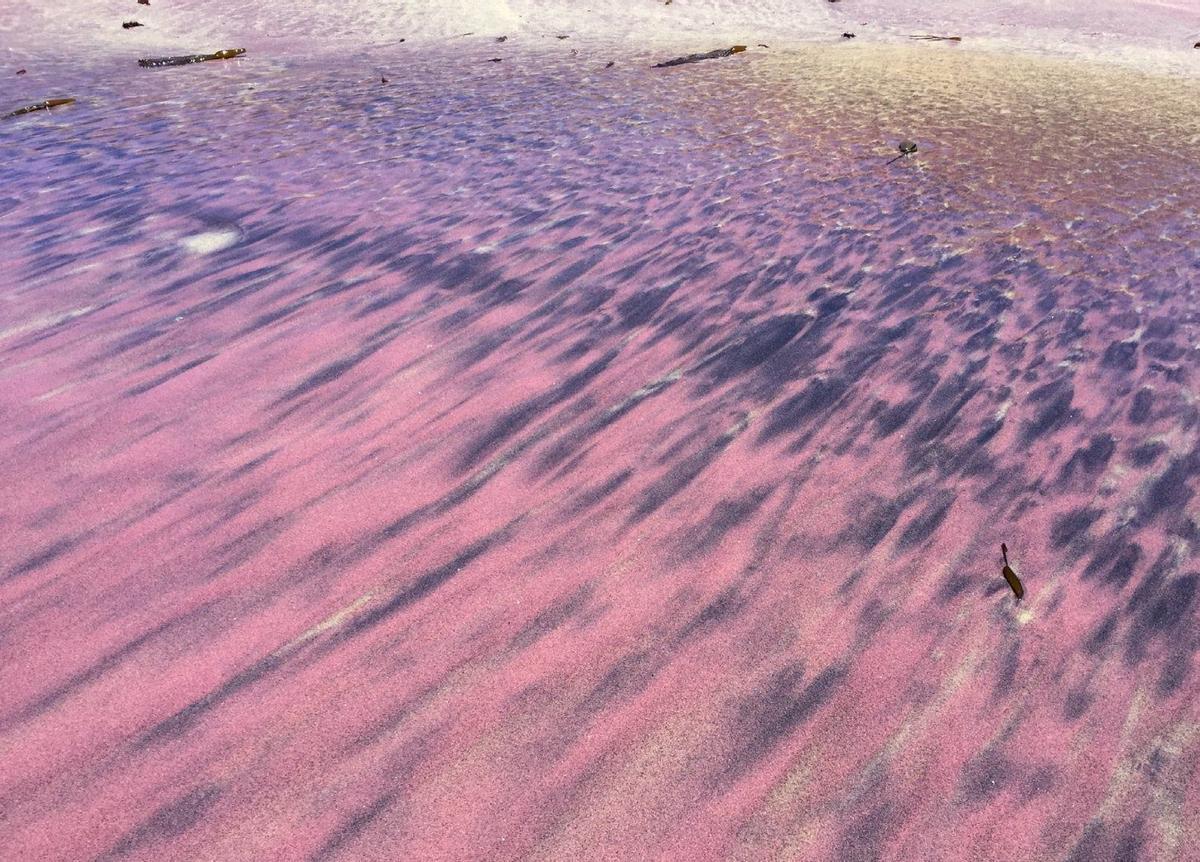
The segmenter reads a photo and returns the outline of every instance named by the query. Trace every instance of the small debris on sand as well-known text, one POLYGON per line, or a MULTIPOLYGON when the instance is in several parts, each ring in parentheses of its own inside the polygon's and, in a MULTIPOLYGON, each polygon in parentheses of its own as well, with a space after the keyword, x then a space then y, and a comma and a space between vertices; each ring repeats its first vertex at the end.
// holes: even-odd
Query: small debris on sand
POLYGON ((725 57, 746 51, 746 46, 740 45, 725 49, 719 49, 704 53, 693 54, 659 63, 655 64, 653 68, 668 67, 697 62, 704 60, 725 57))
POLYGON ((137 0, 137 2, 141 5, 150 5, 150 0, 137 0))
POLYGON ((385 77, 381 77, 381 83, 383 84, 387 84, 389 80, 385 77))
POLYGON ((19 76, 27 74, 27 70, 23 68, 17 71, 15 75, 19 76))
POLYGON ((560 40, 564 40, 570 38, 569 35, 557 35, 556 38, 560 40))
POLYGON ((606 64, 605 68, 607 69, 612 67, 615 65, 615 61, 610 61, 606 64))
POLYGON ((918 145, 914 142, 909 140, 899 142, 898 148, 901 154, 894 157, 886 163, 888 165, 908 155, 916 153, 918 149, 918 145))
POLYGON ((137 21, 127 21, 122 23, 122 27, 125 29, 130 29, 132 28, 146 26, 137 21))
POLYGON ((764 48, 769 48, 769 45, 762 43, 758 43, 757 47, 764 48))
POLYGON ((508 37, 506 36, 498 36, 500 37, 496 37, 495 41, 499 43, 501 43, 506 42, 508 37))
POLYGON ((842 37, 844 39, 851 39, 856 38, 856 34, 848 32, 843 32, 842 37))
POLYGON ((4 119, 11 118, 38 111, 44 110, 48 110, 55 107, 71 104, 75 102, 75 98, 52 98, 39 103, 23 107, 4 115, 4 119))
POLYGON ((235 58, 245 53, 245 49, 238 48, 234 49, 227 49, 208 54, 204 54, 159 58, 140 59, 138 65, 144 67, 154 67, 177 66, 209 61, 235 58))
POLYGON ((1019 578, 1009 564, 1007 556, 1007 549, 1006 544, 1002 543, 1002 553, 1004 561, 1004 565, 1002 569, 1002 575, 1016 596, 1017 602, 1019 603, 1025 592, 1023 585, 1019 578))
POLYGON ((503 58, 492 58, 487 61, 487 62, 496 63, 502 62, 503 58))
POLYGON ((959 36, 920 35, 909 35, 911 39, 930 41, 942 41, 961 42, 963 37, 959 36))

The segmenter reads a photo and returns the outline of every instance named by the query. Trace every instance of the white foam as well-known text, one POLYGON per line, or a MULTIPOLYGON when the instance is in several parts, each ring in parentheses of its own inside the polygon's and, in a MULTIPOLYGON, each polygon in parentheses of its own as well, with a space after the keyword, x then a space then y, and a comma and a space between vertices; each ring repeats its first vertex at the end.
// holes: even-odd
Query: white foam
POLYGON ((210 254, 230 247, 237 243, 240 237, 239 232, 235 229, 220 229, 192 235, 185 238, 179 242, 189 252, 200 255, 210 254))

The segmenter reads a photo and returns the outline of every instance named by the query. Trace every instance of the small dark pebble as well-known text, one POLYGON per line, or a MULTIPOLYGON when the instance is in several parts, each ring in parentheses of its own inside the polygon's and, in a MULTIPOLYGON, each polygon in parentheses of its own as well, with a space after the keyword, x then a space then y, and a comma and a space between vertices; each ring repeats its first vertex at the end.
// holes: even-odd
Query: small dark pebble
POLYGON ((123 22, 122 26, 124 29, 128 29, 145 26, 139 22, 135 21, 126 21, 128 22, 123 22))
POLYGON ((615 61, 610 61, 606 64, 605 69, 610 68, 614 66, 615 65, 615 61))
POLYGON ((16 72, 17 76, 23 75, 27 73, 27 69, 21 69, 16 72))
POLYGON ((856 34, 848 32, 843 32, 842 37, 844 39, 851 39, 856 38, 856 34))

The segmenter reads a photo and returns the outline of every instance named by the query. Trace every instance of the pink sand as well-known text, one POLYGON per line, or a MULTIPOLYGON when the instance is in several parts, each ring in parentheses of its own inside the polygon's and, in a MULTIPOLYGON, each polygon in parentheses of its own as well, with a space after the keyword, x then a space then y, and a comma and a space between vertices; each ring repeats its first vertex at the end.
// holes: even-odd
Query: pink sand
MULTIPOLYGON (((806 22, 879 17, 879 30, 850 44, 803 34, 729 59, 660 71, 651 62, 711 44, 698 31, 618 51, 613 29, 533 41, 552 19, 524 20, 510 42, 438 40, 296 55, 302 32, 251 36, 245 59, 163 71, 136 68, 140 48, 215 50, 240 25, 206 5, 111 8, 180 28, 129 43, 75 32, 77 53, 3 36, 29 73, 8 79, 15 103, 71 92, 77 105, 0 123, 0 284, 0 705, 0 858, 62 860, 428 859, 1193 860, 1198 829, 1195 523, 1200 423, 1193 396, 1200 257, 1196 79, 1152 74, 1188 62, 1166 33, 1195 19, 1187 8, 1087 4, 1112 30, 1099 51, 1050 48, 1048 19, 1024 6, 989 6, 987 47, 907 44, 899 14, 853 0, 805 7, 806 22), (995 51, 1010 11, 1042 49, 1027 58, 995 51), (1002 541, 1028 592, 1018 606, 1000 575, 1002 541), (905 137, 919 153, 886 166, 905 137)), ((971 7, 946 6, 931 26, 968 21, 971 7)), ((284 25, 285 6, 246 10, 284 25)))

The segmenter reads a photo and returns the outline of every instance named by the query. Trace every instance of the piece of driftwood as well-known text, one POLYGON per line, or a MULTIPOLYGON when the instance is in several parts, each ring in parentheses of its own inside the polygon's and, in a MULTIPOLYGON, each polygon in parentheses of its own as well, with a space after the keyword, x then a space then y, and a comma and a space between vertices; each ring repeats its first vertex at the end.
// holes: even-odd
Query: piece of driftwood
POLYGON ((53 98, 42 102, 20 108, 7 114, 2 118, 7 119, 38 111, 45 110, 64 105, 70 104, 75 102, 75 98, 53 98))
POLYGON ((911 39, 930 41, 944 41, 961 42, 963 37, 959 36, 922 35, 909 35, 911 39))
POLYGON ((709 52, 693 54, 673 59, 655 64, 653 68, 669 67, 729 56, 746 51, 746 46, 742 45, 735 45, 730 48, 713 50, 709 52))
POLYGON ((209 61, 230 59, 245 54, 245 49, 237 48, 235 49, 227 49, 208 54, 202 54, 172 57, 143 59, 138 60, 138 65, 144 67, 154 67, 177 66, 209 61))

